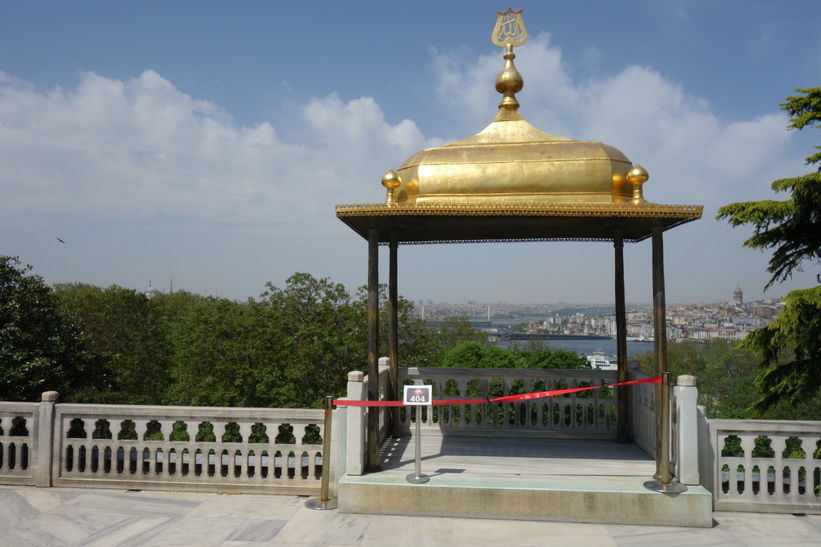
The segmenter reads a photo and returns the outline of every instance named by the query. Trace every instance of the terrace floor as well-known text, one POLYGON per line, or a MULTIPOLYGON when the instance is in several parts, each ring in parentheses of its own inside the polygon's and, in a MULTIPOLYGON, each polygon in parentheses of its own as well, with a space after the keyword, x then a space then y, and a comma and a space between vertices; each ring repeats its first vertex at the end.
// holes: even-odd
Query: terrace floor
MULTIPOLYGON (((600 479, 634 477, 636 481, 651 480, 655 470, 655 461, 633 443, 617 443, 610 439, 578 439, 445 435, 423 432, 420 438, 421 472, 431 476, 448 474, 516 480, 518 476, 530 480, 541 478, 560 480, 575 480, 580 477, 600 479)), ((382 468, 384 472, 415 473, 415 439, 409 435, 396 439, 388 438, 382 446, 382 468)))
POLYGON ((668 495, 646 489, 644 483, 653 479, 656 464, 634 443, 621 444, 609 439, 587 439, 445 435, 429 432, 420 436, 421 473, 430 479, 422 484, 414 484, 407 477, 415 475, 415 440, 411 436, 387 440, 382 448, 382 471, 358 476, 344 476, 339 483, 339 511, 347 513, 462 517, 522 520, 709 527, 711 523, 712 496, 705 488, 695 485, 682 494, 668 495))
POLYGON ((818 545, 821 534, 821 515, 714 513, 712 528, 697 528, 476 519, 343 514, 335 510, 317 511, 304 507, 306 497, 283 495, 233 495, 229 493, 187 493, 58 488, 0 487, 0 546, 211 546, 312 545, 418 547, 422 545, 474 546, 497 545, 585 545, 596 546, 716 545, 729 546, 769 545, 818 545))

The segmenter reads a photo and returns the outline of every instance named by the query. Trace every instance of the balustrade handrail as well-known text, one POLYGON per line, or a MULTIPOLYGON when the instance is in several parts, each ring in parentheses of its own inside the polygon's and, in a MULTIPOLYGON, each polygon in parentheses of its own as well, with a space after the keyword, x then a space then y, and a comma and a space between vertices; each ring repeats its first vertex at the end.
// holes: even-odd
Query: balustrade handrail
POLYGON ((770 420, 714 419, 710 418, 709 422, 712 429, 726 431, 734 431, 754 433, 760 432, 767 433, 783 432, 796 433, 811 433, 809 434, 821 433, 821 421, 804 421, 770 420))
POLYGON ((149 419, 187 417, 193 419, 207 418, 212 419, 248 420, 266 416, 271 418, 286 417, 290 420, 308 423, 315 423, 316 417, 322 415, 323 410, 319 409, 261 408, 184 406, 138 405, 59 403, 55 407, 64 415, 103 415, 133 417, 151 417, 149 419))
POLYGON ((0 403, 0 483, 48 486, 82 486, 190 490, 229 490, 241 492, 285 492, 311 495, 319 492, 321 472, 327 467, 322 448, 324 411, 320 409, 235 408, 57 403, 57 393, 46 392, 42 403, 0 403), (13 420, 21 420, 28 430, 27 436, 10 436, 13 420))

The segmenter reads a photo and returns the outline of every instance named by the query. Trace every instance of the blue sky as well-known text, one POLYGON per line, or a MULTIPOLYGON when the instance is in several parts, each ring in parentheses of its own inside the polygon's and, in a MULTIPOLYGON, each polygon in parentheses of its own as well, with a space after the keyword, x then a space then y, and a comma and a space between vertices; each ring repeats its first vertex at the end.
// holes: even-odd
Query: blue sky
MULTIPOLYGON (((492 122, 499 98, 492 84, 504 61, 489 37, 502 4, 483 1, 460 2, 214 2, 198 1, 165 2, 0 2, 0 254, 17 255, 49 283, 77 282, 138 288, 180 289, 238 299, 259 296, 268 281, 280 287, 297 271, 345 284, 352 291, 367 282, 367 244, 334 217, 334 204, 384 201, 381 176, 421 148, 468 137, 492 122)), ((772 198, 771 181, 809 172, 803 161, 818 143, 818 133, 786 131, 787 118, 777 106, 797 88, 821 84, 821 4, 815 0, 626 0, 521 3, 531 41, 515 51, 526 86, 518 96, 527 121, 551 134, 612 144, 651 173, 644 196, 657 203, 704 204, 704 219, 667 232, 665 242, 667 302, 727 301, 738 283, 750 300, 814 284, 817 265, 765 293, 767 254, 740 247, 751 231, 714 220, 717 208, 731 202, 772 198)), ((399 292, 411 300, 612 303, 612 246, 604 243, 532 243, 401 247, 399 292)), ((650 242, 626 245, 627 300, 650 302, 650 242)), ((388 254, 382 254, 384 280, 388 254)))

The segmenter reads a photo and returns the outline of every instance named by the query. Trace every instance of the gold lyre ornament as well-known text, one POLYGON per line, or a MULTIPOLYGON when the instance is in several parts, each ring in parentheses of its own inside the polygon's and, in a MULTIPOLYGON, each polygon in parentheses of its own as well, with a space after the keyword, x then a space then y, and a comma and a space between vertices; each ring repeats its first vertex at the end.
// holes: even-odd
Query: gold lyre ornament
POLYGON ((522 17, 522 8, 515 12, 512 8, 508 8, 508 10, 504 12, 497 11, 498 17, 492 36, 492 42, 496 45, 502 47, 518 47, 524 45, 528 39, 528 35, 522 17))

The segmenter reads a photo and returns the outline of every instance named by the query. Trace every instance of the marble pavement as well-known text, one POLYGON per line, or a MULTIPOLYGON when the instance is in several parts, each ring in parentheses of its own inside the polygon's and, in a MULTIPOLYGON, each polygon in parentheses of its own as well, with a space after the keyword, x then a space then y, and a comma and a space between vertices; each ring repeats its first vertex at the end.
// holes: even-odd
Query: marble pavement
POLYGON ((714 526, 708 529, 475 519, 363 515, 345 515, 335 510, 317 511, 304 508, 306 497, 282 495, 257 495, 222 493, 190 493, 54 488, 14 487, 0 487, 0 546, 155 546, 328 545, 353 546, 504 545, 588 545, 598 547, 612 545, 720 545, 724 546, 783 545, 821 545, 821 515, 793 515, 714 512, 714 526))

